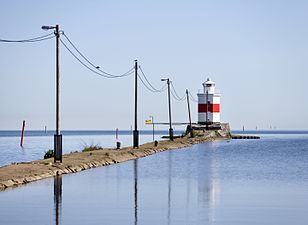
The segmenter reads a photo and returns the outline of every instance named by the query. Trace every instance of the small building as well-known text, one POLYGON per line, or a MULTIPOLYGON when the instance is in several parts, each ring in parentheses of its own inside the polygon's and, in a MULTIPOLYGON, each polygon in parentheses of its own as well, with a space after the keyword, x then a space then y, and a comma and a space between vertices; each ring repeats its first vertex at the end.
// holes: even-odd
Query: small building
POLYGON ((214 82, 209 78, 207 78, 207 81, 202 84, 203 86, 203 93, 199 93, 197 94, 198 98, 198 124, 203 125, 220 125, 220 99, 221 95, 215 91, 215 82, 214 82))

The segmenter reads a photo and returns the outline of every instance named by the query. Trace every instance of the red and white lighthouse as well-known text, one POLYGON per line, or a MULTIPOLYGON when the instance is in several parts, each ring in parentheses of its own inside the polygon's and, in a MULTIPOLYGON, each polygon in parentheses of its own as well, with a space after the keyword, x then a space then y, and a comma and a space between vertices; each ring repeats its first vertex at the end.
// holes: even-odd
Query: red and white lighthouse
POLYGON ((197 94, 198 98, 198 124, 208 124, 206 125, 215 124, 220 124, 220 99, 221 95, 220 94, 215 92, 215 82, 214 82, 209 78, 208 77, 207 81, 202 84, 203 86, 203 93, 199 93, 197 94))

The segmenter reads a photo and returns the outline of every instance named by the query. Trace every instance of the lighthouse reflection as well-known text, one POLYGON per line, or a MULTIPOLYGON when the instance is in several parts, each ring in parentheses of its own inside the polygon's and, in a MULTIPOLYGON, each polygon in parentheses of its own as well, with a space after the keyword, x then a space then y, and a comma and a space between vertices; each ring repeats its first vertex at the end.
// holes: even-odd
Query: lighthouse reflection
POLYGON ((199 158, 198 167, 198 205, 201 207, 199 208, 207 211, 200 214, 202 220, 204 220, 211 224, 215 221, 215 209, 219 203, 220 192, 219 171, 219 162, 218 158, 216 154, 217 143, 213 142, 214 143, 209 143, 205 146, 210 149, 204 149, 203 155, 199 158))
POLYGON ((56 225, 60 225, 61 220, 61 216, 62 200, 62 177, 61 175, 57 175, 55 176, 54 177, 54 207, 55 223, 56 225))

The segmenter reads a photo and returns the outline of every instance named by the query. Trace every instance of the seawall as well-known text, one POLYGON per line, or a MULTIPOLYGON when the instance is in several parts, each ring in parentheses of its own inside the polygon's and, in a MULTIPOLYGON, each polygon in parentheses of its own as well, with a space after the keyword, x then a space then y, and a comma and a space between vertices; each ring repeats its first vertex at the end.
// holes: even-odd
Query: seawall
POLYGON ((142 145, 137 149, 130 147, 123 148, 119 150, 113 149, 104 149, 87 152, 77 152, 63 155, 63 163, 54 163, 52 157, 51 159, 39 160, 31 162, 11 164, 11 165, 0 167, 0 192, 8 188, 51 177, 56 175, 73 173, 88 169, 114 164, 143 157, 167 150, 179 149, 208 141, 223 139, 230 139, 231 137, 230 129, 228 124, 223 124, 222 129, 214 131, 199 131, 195 133, 195 137, 191 138, 188 135, 184 137, 176 139, 172 141, 167 140, 159 142, 157 146, 154 146, 154 143, 147 143, 142 145))

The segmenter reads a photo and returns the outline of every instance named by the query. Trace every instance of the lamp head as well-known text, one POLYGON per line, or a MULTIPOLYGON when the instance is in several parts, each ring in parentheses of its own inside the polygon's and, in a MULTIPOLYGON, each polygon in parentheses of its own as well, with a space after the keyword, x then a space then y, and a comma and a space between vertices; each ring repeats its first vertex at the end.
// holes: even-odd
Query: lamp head
POLYGON ((55 27, 53 26, 45 26, 45 25, 41 27, 44 31, 45 30, 55 29, 55 27))

